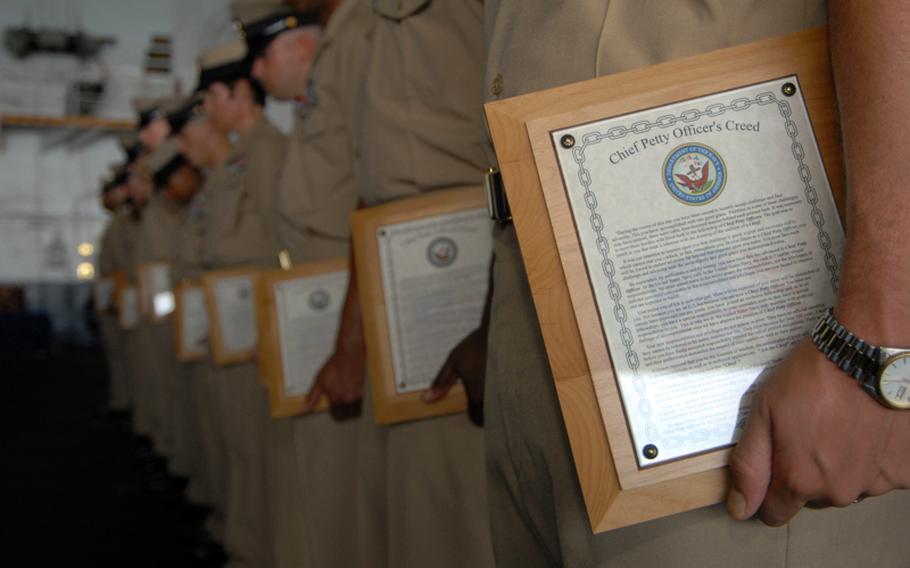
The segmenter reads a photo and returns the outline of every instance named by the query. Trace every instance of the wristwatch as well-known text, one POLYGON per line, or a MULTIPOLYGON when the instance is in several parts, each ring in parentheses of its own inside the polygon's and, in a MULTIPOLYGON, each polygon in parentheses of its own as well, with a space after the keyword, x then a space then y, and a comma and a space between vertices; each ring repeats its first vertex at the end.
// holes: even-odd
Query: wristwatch
POLYGON ((879 402, 890 409, 910 409, 910 349, 874 346, 861 339, 849 331, 834 318, 833 309, 829 309, 819 320, 812 333, 812 340, 819 350, 833 363, 857 381, 872 396, 879 402))

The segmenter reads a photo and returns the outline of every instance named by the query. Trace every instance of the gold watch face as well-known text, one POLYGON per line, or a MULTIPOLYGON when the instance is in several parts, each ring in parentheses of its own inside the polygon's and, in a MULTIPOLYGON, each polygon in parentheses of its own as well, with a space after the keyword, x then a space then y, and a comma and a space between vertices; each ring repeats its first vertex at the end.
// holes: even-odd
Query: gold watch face
POLYGON ((910 409, 910 353, 895 356, 888 359, 883 363, 879 375, 879 392, 883 399, 894 408, 905 409, 910 409))

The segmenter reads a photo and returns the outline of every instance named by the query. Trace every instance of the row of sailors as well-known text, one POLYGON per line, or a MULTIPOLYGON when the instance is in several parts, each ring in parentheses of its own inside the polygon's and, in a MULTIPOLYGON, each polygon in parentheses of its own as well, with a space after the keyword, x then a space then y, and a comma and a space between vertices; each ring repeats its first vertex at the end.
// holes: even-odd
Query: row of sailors
MULTIPOLYGON (((824 1, 770 1, 762 5, 684 0, 667 4, 590 0, 570 4, 511 0, 312 0, 294 2, 235 2, 232 7, 243 37, 201 54, 197 89, 189 99, 157 101, 141 110, 136 144, 126 144, 127 160, 104 185, 104 205, 114 213, 102 242, 101 275, 124 271, 133 280, 142 263, 168 262, 174 284, 198 278, 207 271, 240 266, 277 267, 280 254, 297 264, 349 255, 351 211, 441 190, 478 185, 494 159, 482 119, 482 99, 496 99, 825 23, 824 1), (286 137, 264 117, 265 95, 297 102, 292 132, 286 137)), ((719 506, 597 535, 589 527, 513 228, 505 221, 492 227, 495 257, 490 311, 462 369, 476 423, 456 414, 379 427, 373 418, 356 287, 364 284, 353 273, 335 351, 319 374, 309 406, 325 395, 332 410, 273 420, 255 361, 220 367, 212 361, 177 362, 172 327, 147 321, 126 332, 105 315, 104 335, 114 368, 111 406, 132 409, 134 430, 150 437, 174 474, 189 477, 188 498, 212 509, 207 527, 224 544, 234 566, 783 566, 791 556, 802 566, 848 565, 857 558, 886 567, 906 562, 907 543, 893 519, 905 517, 908 497, 895 495, 848 510, 803 513, 785 530, 731 521, 719 506), (819 544, 836 535, 842 545, 836 552, 819 544)))

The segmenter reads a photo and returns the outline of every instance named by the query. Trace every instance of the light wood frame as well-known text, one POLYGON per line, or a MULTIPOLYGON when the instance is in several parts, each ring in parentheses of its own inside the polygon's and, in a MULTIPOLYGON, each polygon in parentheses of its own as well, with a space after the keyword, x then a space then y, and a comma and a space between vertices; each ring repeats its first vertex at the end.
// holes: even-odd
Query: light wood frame
MULTIPOLYGON (((275 288, 276 284, 286 281, 316 276, 323 274, 349 270, 348 258, 341 257, 296 265, 288 270, 270 270, 261 274, 256 287, 257 308, 258 352, 257 358, 260 376, 264 384, 268 387, 270 403, 270 415, 275 418, 280 418, 303 415, 306 396, 290 396, 286 394, 275 288)), ((313 412, 327 411, 330 405, 324 396, 313 412)))
POLYGON ((209 353, 209 349, 204 349, 196 351, 187 349, 185 345, 183 334, 183 317, 185 308, 184 305, 183 292, 194 289, 204 292, 203 287, 197 283, 181 282, 174 288, 175 306, 173 317, 174 332, 176 343, 176 352, 177 360, 181 362, 192 362, 205 360, 209 353))
POLYGON ((636 461, 607 346, 551 139, 551 131, 797 74, 838 208, 844 212, 843 170, 826 32, 820 29, 736 47, 487 104, 486 111, 549 360, 591 526, 594 532, 601 532, 721 502, 726 497, 729 448, 640 470, 636 461))
POLYGON ((255 361, 256 355, 256 345, 247 350, 233 352, 226 349, 221 331, 221 324, 217 308, 215 294, 215 284, 222 279, 241 276, 250 278, 253 284, 254 294, 252 300, 255 307, 255 294, 258 278, 262 271, 259 267, 245 266, 203 272, 200 279, 205 293, 206 303, 208 307, 210 325, 209 342, 212 358, 217 366, 226 366, 255 361))
POLYGON ((112 272, 110 277, 111 277, 114 283, 112 311, 116 313, 119 311, 119 305, 121 293, 124 287, 129 284, 129 277, 127 271, 124 269, 117 269, 112 272))
POLYGON ((375 418, 378 424, 390 424, 452 414, 465 411, 467 404, 466 394, 461 383, 456 384, 444 399, 431 404, 421 401, 422 392, 398 394, 395 384, 395 374, 384 291, 377 230, 381 226, 394 224, 486 206, 486 199, 480 187, 465 187, 432 192, 425 195, 356 211, 352 215, 352 233, 359 295, 362 309, 375 418))
POLYGON ((156 291, 150 286, 153 279, 153 274, 156 269, 164 268, 170 272, 171 266, 169 263, 161 261, 140 263, 137 269, 137 286, 139 295, 140 309, 141 316, 154 323, 161 323, 169 319, 173 312, 164 316, 159 316, 155 313, 154 304, 156 291))
POLYGON ((111 314, 116 307, 116 296, 117 284, 112 275, 98 277, 92 284, 92 295, 96 312, 103 314, 111 314), (100 305, 99 299, 101 296, 100 290, 102 285, 106 286, 110 286, 110 295, 108 299, 108 304, 105 308, 100 305))
POLYGON ((123 295, 130 289, 135 290, 137 297, 137 312, 139 309, 138 305, 139 301, 138 295, 139 293, 138 288, 133 282, 122 282, 117 293, 117 312, 118 324, 121 329, 128 330, 132 330, 137 328, 141 320, 141 313, 137 314, 137 318, 135 323, 131 323, 127 321, 124 306, 123 295))

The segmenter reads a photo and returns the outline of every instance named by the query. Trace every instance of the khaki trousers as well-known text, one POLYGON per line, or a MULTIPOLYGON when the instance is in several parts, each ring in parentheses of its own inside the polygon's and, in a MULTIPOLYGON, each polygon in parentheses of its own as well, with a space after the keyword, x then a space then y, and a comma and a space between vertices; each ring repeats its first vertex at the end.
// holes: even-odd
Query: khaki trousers
POLYGON ((209 358, 192 364, 194 379, 193 383, 196 393, 194 398, 196 414, 202 449, 201 454, 202 468, 206 475, 209 504, 213 515, 223 519, 226 510, 228 477, 226 441, 225 437, 224 414, 221 408, 221 396, 217 381, 216 370, 209 358))
POLYGON ((189 482, 186 492, 188 500, 196 504, 212 507, 212 490, 210 486, 211 474, 209 470, 203 444, 203 434, 200 424, 202 420, 198 411, 200 404, 197 399, 199 389, 196 383, 199 379, 196 370, 197 363, 185 363, 179 362, 175 365, 177 370, 175 421, 175 454, 184 455, 188 466, 189 482))
POLYGON ((390 567, 478 567, 493 566, 492 546, 488 520, 483 454, 483 433, 463 413, 391 426, 388 434, 389 563, 390 567))
POLYGON ((151 437, 157 451, 163 452, 158 430, 157 393, 156 381, 157 375, 155 368, 154 349, 150 335, 149 324, 142 322, 130 332, 131 356, 135 362, 133 367, 135 404, 134 417, 134 426, 137 433, 151 437))
POLYGON ((179 399, 185 392, 179 383, 180 374, 176 357, 176 349, 173 328, 168 322, 148 324, 146 332, 149 340, 150 368, 154 373, 151 384, 154 401, 154 411, 156 418, 155 439, 160 451, 168 457, 168 469, 173 475, 187 477, 190 473, 190 459, 180 437, 183 433, 182 415, 180 409, 184 402, 179 399))
POLYGON ((387 444, 388 428, 378 426, 375 421, 370 379, 368 375, 365 380, 361 417, 355 423, 358 429, 357 452, 357 467, 355 512, 353 527, 356 538, 357 559, 351 564, 358 567, 385 568, 389 566, 389 538, 388 517, 389 503, 387 489, 388 467, 387 444))
POLYGON ((108 406, 113 410, 124 410, 129 409, 131 402, 126 347, 126 333, 120 329, 115 315, 108 313, 99 313, 98 319, 110 377, 108 406))
POLYGON ((358 507, 357 502, 361 495, 356 491, 358 480, 358 455, 362 418, 339 422, 334 421, 328 412, 298 418, 292 421, 296 456, 300 474, 299 486, 304 526, 303 536, 306 540, 307 566, 344 568, 357 565, 359 554, 369 555, 374 549, 368 539, 359 540, 352 526, 358 507))
POLYGON ((231 558, 230 567, 268 568, 274 566, 273 547, 271 543, 272 527, 269 506, 270 465, 268 404, 266 393, 259 381, 256 364, 247 363, 233 366, 216 368, 214 373, 217 383, 225 437, 228 475, 225 526, 225 546, 231 558))
POLYGON ((132 411, 132 428, 136 434, 143 434, 142 426, 139 415, 139 396, 141 364, 141 354, 140 343, 138 335, 138 329, 131 330, 122 330, 123 336, 123 347, 125 370, 129 394, 129 404, 132 411))
POLYGON ((594 536, 589 527, 561 415, 513 228, 497 228, 494 237, 496 255, 485 404, 487 467, 491 522, 497 566, 509 567, 668 567, 819 568, 871 566, 894 568, 910 565, 910 539, 906 538, 904 524, 910 512, 910 492, 897 492, 843 509, 804 510, 785 528, 771 529, 755 521, 731 522, 723 505, 711 507, 594 536))
POLYGON ((274 525, 271 543, 274 548, 276 568, 292 568, 315 565, 307 562, 307 554, 308 536, 305 518, 316 513, 306 508, 302 498, 304 492, 311 490, 317 491, 321 488, 311 488, 305 482, 305 478, 300 470, 295 441, 295 419, 272 419, 269 424, 270 446, 270 456, 272 472, 272 486, 269 493, 274 525))

